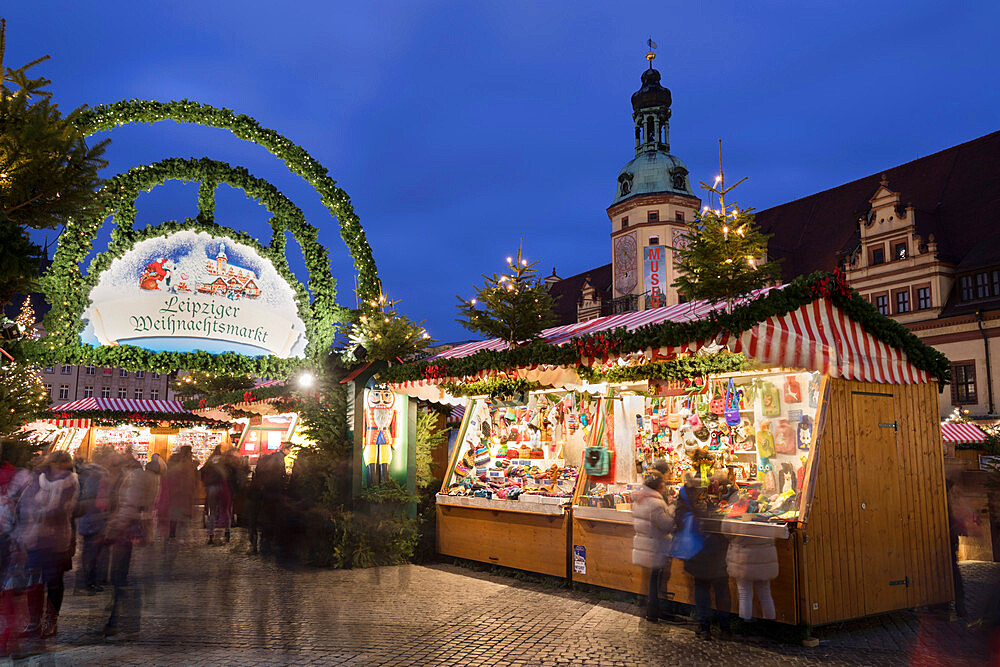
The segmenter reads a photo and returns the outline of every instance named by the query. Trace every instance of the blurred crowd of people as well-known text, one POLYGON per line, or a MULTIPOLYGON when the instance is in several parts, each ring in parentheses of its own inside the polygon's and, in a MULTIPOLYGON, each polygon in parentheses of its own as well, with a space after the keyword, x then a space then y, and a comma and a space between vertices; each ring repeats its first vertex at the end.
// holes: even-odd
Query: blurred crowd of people
POLYGON ((46 640, 58 633, 58 621, 66 586, 65 577, 78 554, 74 593, 93 596, 111 588, 110 610, 102 632, 106 642, 132 638, 138 634, 142 608, 141 587, 129 581, 134 547, 160 541, 166 550, 182 535, 203 524, 209 545, 229 542, 237 516, 248 529, 252 554, 274 544, 279 507, 287 484, 285 457, 289 450, 287 443, 283 448, 260 458, 253 474, 246 460, 217 447, 200 467, 189 446, 182 446, 165 461, 155 452, 144 466, 132 454, 99 447, 91 461, 75 460, 65 451, 56 451, 38 459, 25 469, 4 462, 0 467, 0 655, 9 656, 30 655, 44 650, 46 640), (201 505, 203 516, 195 515, 201 505))

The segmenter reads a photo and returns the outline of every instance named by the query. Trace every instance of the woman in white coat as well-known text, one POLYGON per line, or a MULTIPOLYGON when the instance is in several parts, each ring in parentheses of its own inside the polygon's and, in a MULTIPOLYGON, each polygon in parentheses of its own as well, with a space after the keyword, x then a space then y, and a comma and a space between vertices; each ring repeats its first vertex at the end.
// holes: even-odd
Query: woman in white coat
POLYGON ((771 620, 775 618, 775 609, 769 583, 779 574, 779 566, 774 538, 733 535, 730 539, 728 552, 726 557, 728 574, 736 582, 739 598, 739 616, 744 620, 750 620, 753 616, 752 602, 755 593, 760 604, 762 618, 771 620))
POLYGON ((649 581, 646 620, 652 622, 658 622, 660 613, 659 592, 663 583, 663 573, 665 569, 669 578, 671 535, 674 529, 673 513, 663 497, 665 482, 663 474, 656 470, 650 470, 644 478, 643 485, 632 499, 632 509, 635 534, 633 545, 633 564, 649 569, 649 581))

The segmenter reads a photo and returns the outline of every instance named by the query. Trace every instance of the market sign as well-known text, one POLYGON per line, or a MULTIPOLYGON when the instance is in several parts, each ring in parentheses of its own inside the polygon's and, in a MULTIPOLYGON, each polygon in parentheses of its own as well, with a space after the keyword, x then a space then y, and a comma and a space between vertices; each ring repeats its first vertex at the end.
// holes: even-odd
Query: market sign
POLYGON ((662 245, 646 246, 643 251, 645 276, 645 284, 650 294, 649 308, 654 308, 666 305, 665 296, 667 277, 666 273, 667 253, 667 247, 662 245))
POLYGON ((190 352, 199 350, 212 353, 233 352, 254 356, 269 354, 279 358, 304 357, 306 345, 305 326, 298 312, 295 291, 267 259, 248 246, 224 237, 191 230, 184 230, 141 241, 111 263, 100 275, 89 295, 89 304, 84 313, 85 327, 81 335, 81 342, 102 346, 130 345, 156 352, 170 351, 190 352))

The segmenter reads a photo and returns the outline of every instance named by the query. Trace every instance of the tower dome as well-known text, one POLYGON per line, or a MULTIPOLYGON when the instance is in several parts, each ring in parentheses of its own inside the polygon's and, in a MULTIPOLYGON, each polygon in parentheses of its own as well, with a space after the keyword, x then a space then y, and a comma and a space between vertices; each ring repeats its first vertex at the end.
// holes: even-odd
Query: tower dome
POLYGON ((669 153, 669 123, 672 99, 670 90, 661 85, 659 72, 653 68, 650 58, 650 67, 641 74, 641 88, 631 96, 635 134, 635 147, 636 157, 622 168, 617 178, 615 198, 612 205, 643 195, 672 194, 694 197, 688 179, 688 170, 681 160, 669 153))

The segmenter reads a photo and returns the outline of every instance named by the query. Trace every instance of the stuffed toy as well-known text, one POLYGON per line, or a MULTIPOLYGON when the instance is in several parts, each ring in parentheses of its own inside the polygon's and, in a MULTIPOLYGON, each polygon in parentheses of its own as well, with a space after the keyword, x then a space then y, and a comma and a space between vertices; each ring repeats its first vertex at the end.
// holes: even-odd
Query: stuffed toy
POLYGON ((813 422, 811 418, 805 415, 804 415, 799 422, 796 429, 797 437, 797 445, 800 450, 809 451, 811 444, 813 422))

